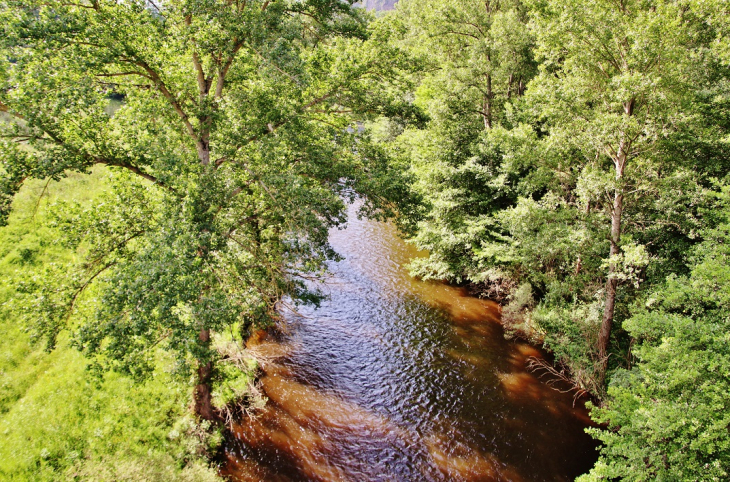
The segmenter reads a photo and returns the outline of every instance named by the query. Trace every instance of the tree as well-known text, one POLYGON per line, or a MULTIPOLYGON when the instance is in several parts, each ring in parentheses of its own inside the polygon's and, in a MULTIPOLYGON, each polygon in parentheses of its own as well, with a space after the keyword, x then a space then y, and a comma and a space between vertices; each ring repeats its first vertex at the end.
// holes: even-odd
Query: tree
POLYGON ((724 51, 721 14, 705 1, 691 8, 672 2, 542 2, 433 2, 412 0, 401 3, 397 16, 409 27, 404 42, 409 50, 431 61, 426 71, 419 74, 414 102, 429 115, 428 129, 391 130, 387 142, 410 161, 414 180, 412 189, 423 202, 410 221, 415 243, 430 253, 412 264, 413 272, 422 277, 472 282, 472 289, 510 304, 502 313, 508 330, 531 338, 554 352, 558 363, 571 372, 577 387, 602 396, 609 352, 615 367, 628 352, 631 339, 611 326, 628 316, 632 302, 670 273, 687 274, 686 252, 697 242, 705 221, 698 213, 703 191, 713 178, 727 175, 725 140, 728 127, 725 74, 712 50, 724 51), (518 71, 528 80, 523 97, 508 89, 487 89, 489 77, 493 86, 508 86, 518 71))
POLYGON ((511 204, 516 196, 510 185, 518 170, 503 160, 512 143, 503 130, 510 127, 513 119, 508 118, 509 104, 522 96, 536 68, 532 55, 533 39, 527 27, 527 11, 519 1, 454 1, 404 0, 398 4, 397 18, 407 26, 403 42, 412 54, 423 58, 426 65, 416 76, 419 84, 414 93, 414 102, 428 114, 429 121, 425 128, 402 130, 396 144, 410 158, 415 179, 413 190, 423 201, 423 208, 411 221, 417 232, 414 241, 421 248, 430 252, 430 256, 414 263, 414 272, 422 277, 461 281, 482 271, 472 263, 481 240, 502 235, 488 219, 494 212, 511 204))
POLYGON ((451 1, 407 0, 399 5, 399 12, 411 29, 409 36, 415 48, 429 55, 434 71, 425 80, 426 87, 439 92, 439 100, 445 101, 460 114, 476 115, 483 123, 485 129, 490 129, 503 119, 503 104, 511 98, 524 94, 526 84, 535 72, 531 54, 532 39, 528 32, 526 24, 526 10, 519 1, 451 1), (451 99, 445 99, 447 92, 451 99))
POLYGON ((374 214, 398 191, 381 153, 353 125, 353 121, 385 113, 396 116, 408 104, 375 88, 403 65, 397 50, 387 47, 387 28, 374 32, 368 41, 364 17, 341 0, 130 1, 70 1, 0 2, 0 109, 16 119, 2 124, 1 161, 2 214, 6 217, 13 195, 27 178, 58 179, 70 171, 87 172, 95 165, 105 165, 115 173, 113 187, 102 202, 89 209, 66 204, 59 212, 58 223, 66 232, 66 242, 84 255, 77 267, 49 267, 46 280, 29 280, 21 288, 29 297, 24 308, 51 347, 61 329, 74 327, 76 345, 100 364, 143 378, 154 364, 156 346, 175 353, 179 366, 195 373, 194 410, 202 419, 216 419, 211 397, 218 356, 211 342, 216 333, 235 326, 245 335, 254 326, 264 325, 277 317, 277 304, 285 295, 299 301, 317 300, 306 288, 302 276, 323 269, 325 261, 335 257, 327 242, 327 229, 344 221, 344 199, 358 191, 368 196, 363 212, 374 214), (101 300, 79 321, 68 321, 92 286, 101 300), (108 110, 110 94, 124 99, 120 108, 112 113, 108 110))
POLYGON ((648 172, 657 170, 650 165, 658 159, 653 155, 660 140, 684 123, 689 96, 691 77, 688 73, 691 41, 681 6, 674 2, 612 1, 585 2, 557 0, 537 4, 534 13, 539 56, 542 61, 541 72, 532 85, 535 103, 539 105, 553 144, 563 144, 583 157, 583 186, 591 192, 584 199, 585 209, 600 208, 608 214, 610 228, 603 314, 597 345, 601 368, 599 376, 605 376, 610 338, 616 305, 617 289, 619 285, 626 203, 638 193, 647 192, 643 185, 648 172), (613 180, 599 174, 610 166, 613 180), (611 191, 610 202, 605 199, 605 190, 611 191))
POLYGON ((703 232, 704 241, 692 249, 693 268, 688 276, 671 276, 649 296, 624 325, 637 342, 633 350, 639 361, 631 370, 623 369, 615 373, 610 385, 608 403, 592 412, 592 418, 608 427, 591 429, 592 434, 603 443, 601 457, 593 470, 579 480, 726 480, 730 471, 730 402, 727 395, 730 388, 730 345, 728 338, 730 323, 730 268, 728 243, 730 239, 730 191, 725 185, 719 192, 713 193, 714 202, 709 205, 706 214, 717 219, 718 225, 703 232))

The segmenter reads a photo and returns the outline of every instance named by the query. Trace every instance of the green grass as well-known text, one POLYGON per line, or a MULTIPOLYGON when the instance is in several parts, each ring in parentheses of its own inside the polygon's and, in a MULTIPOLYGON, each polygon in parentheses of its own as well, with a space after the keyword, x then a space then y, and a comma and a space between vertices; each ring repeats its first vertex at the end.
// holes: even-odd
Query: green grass
POLYGON ((46 224, 45 212, 48 206, 61 198, 88 204, 107 187, 109 172, 103 169, 96 169, 89 175, 74 174, 59 182, 48 183, 35 181, 25 186, 16 199, 8 226, 0 230, 0 480, 26 481, 89 480, 203 481, 216 480, 215 470, 207 467, 202 455, 211 439, 188 415, 189 388, 173 379, 164 369, 164 362, 152 379, 141 385, 117 374, 108 374, 100 381, 86 371, 87 362, 81 354, 71 347, 67 336, 62 336, 55 351, 46 352, 42 344, 35 343, 23 325, 3 308, 16 297, 17 280, 32 275, 46 264, 68 262, 76 256, 57 242, 59 234, 46 224))

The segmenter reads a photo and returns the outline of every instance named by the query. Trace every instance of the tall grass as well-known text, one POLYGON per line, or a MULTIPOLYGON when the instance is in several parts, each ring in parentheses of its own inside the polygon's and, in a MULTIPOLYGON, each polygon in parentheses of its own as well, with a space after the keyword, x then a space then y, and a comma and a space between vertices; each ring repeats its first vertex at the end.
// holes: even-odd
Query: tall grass
POLYGON ((61 336, 56 350, 47 353, 18 320, 12 318, 4 308, 14 298, 18 279, 42 268, 45 263, 70 261, 76 254, 56 243, 59 233, 46 224, 46 208, 60 198, 89 203, 107 187, 110 173, 104 169, 95 169, 90 175, 74 174, 59 182, 34 181, 25 186, 16 198, 8 226, 0 229, 0 480, 29 481, 83 480, 208 481, 217 480, 216 469, 208 467, 203 456, 211 437, 188 417, 188 389, 166 373, 164 359, 153 378, 144 384, 137 384, 120 375, 108 374, 101 379, 92 376, 86 371, 87 360, 69 345, 68 337, 61 336))

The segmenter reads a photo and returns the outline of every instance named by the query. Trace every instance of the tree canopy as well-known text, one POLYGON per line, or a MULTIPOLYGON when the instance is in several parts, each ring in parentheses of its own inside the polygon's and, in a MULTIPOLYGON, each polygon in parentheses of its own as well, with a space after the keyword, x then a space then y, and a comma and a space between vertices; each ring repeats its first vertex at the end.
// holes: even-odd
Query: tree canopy
POLYGON ((141 377, 150 372, 155 346, 176 352, 183 373, 188 366, 197 370, 196 411, 205 418, 214 418, 210 397, 216 354, 211 347, 211 335, 235 326, 244 336, 252 326, 261 326, 277 316, 276 305, 283 297, 313 302, 300 276, 319 271, 334 254, 327 243, 327 229, 344 221, 344 201, 357 193, 366 194, 365 213, 384 209, 400 189, 388 172, 383 156, 354 123, 372 115, 413 116, 406 101, 375 88, 388 82, 404 64, 396 49, 387 46, 388 29, 367 33, 364 14, 337 0, 115 2, 95 0, 87 2, 3 2, 0 85, 0 108, 16 120, 2 123, 2 213, 6 217, 13 194, 27 178, 57 179, 72 171, 87 172, 93 165, 107 165, 116 172, 112 190, 91 209, 66 204, 57 209, 57 222, 67 235, 64 241, 82 254, 76 266, 49 267, 45 280, 31 279, 22 288, 29 296, 22 307, 52 347, 58 332, 68 327, 69 314, 84 298, 84 293, 93 283, 100 287, 97 309, 73 326, 76 345, 102 364, 141 377), (109 111, 110 95, 124 100, 116 111, 109 111))
POLYGON ((592 429, 595 436, 603 442, 602 456, 592 472, 580 480, 601 480, 607 477, 631 480, 725 480, 728 476, 728 461, 730 457, 730 435, 727 428, 730 423, 730 402, 728 398, 730 363, 728 284, 730 273, 728 261, 728 238, 730 231, 727 215, 730 190, 725 186, 713 196, 712 209, 720 213, 721 221, 717 226, 704 232, 704 240, 691 251, 691 271, 687 276, 670 276, 623 325, 637 342, 635 350, 638 362, 634 367, 617 372, 609 389, 610 405, 594 411, 595 420, 608 425, 608 430, 592 429))
POLYGON ((576 394, 592 393, 601 407, 593 412, 595 420, 609 425, 592 433, 604 443, 603 456, 588 479, 667 480, 721 480, 727 473, 726 400, 722 380, 725 313, 714 300, 724 279, 721 229, 728 205, 713 200, 726 188, 730 164, 726 150, 730 129, 728 104, 727 5, 721 2, 532 0, 521 2, 401 0, 393 21, 406 26, 399 40, 412 55, 426 57, 429 67, 414 73, 414 103, 430 116, 426 125, 394 129, 390 120, 380 122, 381 140, 391 152, 409 159, 412 191, 421 203, 405 219, 412 241, 430 255, 411 264, 414 275, 465 284, 476 294, 503 301, 502 319, 509 334, 541 343, 555 354, 557 366, 534 365, 571 380, 576 394))
MULTIPOLYGON (((242 340, 254 329, 275 320, 283 303, 317 302, 321 296, 305 281, 323 272, 327 261, 338 258, 327 243, 328 230, 345 222, 345 203, 360 198, 363 215, 395 218, 404 235, 430 254, 411 263, 413 275, 467 285, 475 294, 500 300, 508 335, 524 337, 553 351, 556 364, 539 366, 573 383, 574 392, 595 397, 593 435, 603 443, 596 468, 580 480, 725 480, 728 476, 728 238, 730 162, 730 10, 725 0, 400 0, 394 13, 378 17, 341 0, 30 0, 0 0, 0 222, 5 222, 20 186, 33 179, 50 181, 101 167, 111 173, 109 187, 90 204, 58 201, 49 216, 75 260, 21 276, 10 308, 53 348, 64 329, 99 370, 111 368, 141 379, 150 374, 161 352, 175 359, 177 372, 193 382, 196 414, 205 419, 216 419, 211 392, 228 375, 214 341, 226 335, 242 340)), ((393 6, 390 0, 364 3, 393 6)))
POLYGON ((685 252, 699 240, 698 232, 704 222, 697 209, 713 179, 728 174, 723 144, 727 134, 726 71, 721 63, 724 33, 710 5, 688 7, 676 2, 573 2, 560 0, 540 2, 439 2, 438 7, 425 0, 403 1, 397 17, 408 27, 402 41, 414 55, 427 55, 434 67, 418 73, 414 102, 430 115, 426 128, 410 127, 386 142, 409 158, 415 181, 411 187, 424 201, 410 220, 416 244, 431 254, 412 265, 416 275, 478 284, 486 295, 514 301, 504 319, 516 329, 545 343, 570 365, 583 388, 599 393, 612 351, 625 349, 612 334, 613 317, 626 318, 632 301, 649 285, 674 272, 688 272, 685 252))

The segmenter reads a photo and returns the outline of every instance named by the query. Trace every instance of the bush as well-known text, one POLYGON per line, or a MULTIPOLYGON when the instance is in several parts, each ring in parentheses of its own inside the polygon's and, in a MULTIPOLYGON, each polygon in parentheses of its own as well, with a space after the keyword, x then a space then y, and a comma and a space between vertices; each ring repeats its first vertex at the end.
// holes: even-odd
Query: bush
POLYGON ((717 481, 730 479, 730 340, 730 188, 718 194, 720 202, 713 214, 724 218, 717 227, 704 232, 704 240, 694 251, 693 268, 689 277, 670 276, 663 287, 655 291, 623 326, 637 342, 633 352, 640 362, 632 369, 616 371, 611 381, 607 406, 592 410, 592 416, 597 422, 607 424, 605 429, 591 429, 591 433, 604 444, 600 460, 591 473, 579 480, 584 481, 615 479, 643 481, 717 481))

